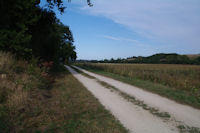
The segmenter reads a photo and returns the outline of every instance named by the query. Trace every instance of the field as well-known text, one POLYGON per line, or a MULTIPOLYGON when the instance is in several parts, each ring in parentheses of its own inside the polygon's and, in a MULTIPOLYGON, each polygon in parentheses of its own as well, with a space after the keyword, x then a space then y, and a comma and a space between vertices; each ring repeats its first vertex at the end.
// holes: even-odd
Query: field
POLYGON ((159 94, 164 96, 175 100, 179 102, 189 104, 195 107, 199 108, 200 106, 200 66, 196 65, 186 65, 152 64, 121 64, 91 63, 88 63, 84 64, 77 64, 80 66, 97 73, 101 74, 120 80, 127 82, 142 88, 159 94))

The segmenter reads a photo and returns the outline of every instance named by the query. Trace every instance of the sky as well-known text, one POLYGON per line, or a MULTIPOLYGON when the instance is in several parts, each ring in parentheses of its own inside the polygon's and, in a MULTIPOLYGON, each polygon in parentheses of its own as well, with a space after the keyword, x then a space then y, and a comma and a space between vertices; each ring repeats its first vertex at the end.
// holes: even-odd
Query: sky
POLYGON ((56 12, 57 16, 64 24, 69 26, 73 34, 77 53, 78 59, 98 59, 96 60, 115 58, 125 58, 135 56, 148 56, 157 53, 167 53, 190 54, 200 54, 200 0, 92 0, 93 7, 88 7, 86 0, 73 0, 69 3, 63 3, 67 7, 64 14, 60 14, 57 10, 56 12))

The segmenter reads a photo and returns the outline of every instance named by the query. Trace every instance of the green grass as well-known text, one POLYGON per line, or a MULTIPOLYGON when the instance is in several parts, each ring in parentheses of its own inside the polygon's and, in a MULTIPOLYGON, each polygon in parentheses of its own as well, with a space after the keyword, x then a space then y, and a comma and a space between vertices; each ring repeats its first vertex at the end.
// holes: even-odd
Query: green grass
POLYGON ((176 101, 183 104, 187 104, 192 106, 196 108, 200 108, 200 97, 196 97, 187 91, 182 90, 178 89, 177 89, 160 84, 145 80, 137 79, 138 78, 133 78, 126 76, 122 76, 122 75, 109 72, 100 69, 96 69, 88 67, 81 65, 77 65, 89 71, 105 76, 110 77, 117 80, 133 85, 143 89, 160 95, 176 101))
POLYGON ((92 132, 99 133, 124 133, 129 132, 119 123, 120 122, 113 117, 99 102, 85 87, 67 71, 65 71, 65 73, 57 77, 52 92, 54 95, 52 99, 53 103, 52 104, 57 101, 58 102, 56 106, 54 107, 49 107, 49 110, 54 110, 56 109, 56 115, 53 111, 52 115, 55 115, 55 119, 53 124, 50 124, 46 130, 49 132, 52 130, 55 132, 78 133, 94 133, 92 132))

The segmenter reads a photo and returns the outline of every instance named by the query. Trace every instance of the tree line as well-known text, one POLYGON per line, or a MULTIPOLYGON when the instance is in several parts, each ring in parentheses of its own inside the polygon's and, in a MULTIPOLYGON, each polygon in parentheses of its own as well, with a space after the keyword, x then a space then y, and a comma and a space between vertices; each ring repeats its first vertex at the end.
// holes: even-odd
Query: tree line
POLYGON ((62 14, 64 11, 65 7, 63 7, 63 0, 45 0, 48 4, 48 8, 40 8, 40 0, 2 0, 0 3, 0 13, 1 17, 0 22, 0 50, 13 53, 16 57, 23 58, 28 60, 33 57, 36 57, 45 61, 52 61, 56 63, 60 62, 60 61, 64 62, 68 62, 70 60, 75 60, 77 56, 76 57, 75 47, 73 44, 74 41, 72 33, 69 27, 61 23, 59 19, 57 18, 55 13, 52 9, 56 6, 62 14))
MULTIPOLYGON (((200 56, 192 59, 190 58, 186 55, 181 55, 174 53, 167 54, 163 53, 158 53, 160 54, 155 54, 151 56, 144 57, 140 56, 137 57, 135 56, 124 59, 119 58, 117 59, 112 59, 114 58, 109 59, 99 60, 93 60, 87 62, 100 63, 138 63, 155 64, 195 64, 200 65, 200 56)), ((82 62, 86 62, 84 61, 79 61, 82 62)))

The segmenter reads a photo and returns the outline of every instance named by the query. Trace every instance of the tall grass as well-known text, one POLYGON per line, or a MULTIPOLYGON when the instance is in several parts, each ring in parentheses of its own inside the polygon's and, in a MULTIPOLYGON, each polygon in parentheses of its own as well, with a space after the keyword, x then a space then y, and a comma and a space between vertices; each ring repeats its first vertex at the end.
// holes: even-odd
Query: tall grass
POLYGON ((94 69, 98 69, 117 74, 128 77, 137 79, 146 80, 156 83, 162 84, 176 90, 183 90, 193 94, 197 96, 200 96, 200 66, 196 65, 184 65, 154 64, 111 64, 101 63, 103 64, 97 63, 88 63, 86 64, 82 64, 82 66, 89 67, 94 69))
POLYGON ((9 53, 1 52, 0 50, 0 132, 6 133, 7 132, 21 132, 28 125, 29 125, 26 121, 33 118, 29 116, 34 112, 33 108, 35 108, 41 102, 38 100, 34 100, 36 99, 33 95, 37 97, 41 95, 40 90, 44 90, 44 89, 48 88, 49 84, 50 83, 48 79, 42 75, 45 71, 38 67, 37 68, 37 64, 33 61, 28 62, 21 60, 19 60, 15 59, 13 55, 9 53))
POLYGON ((8 53, 4 53, 0 51, 0 133, 65 133, 80 133, 84 132, 89 133, 125 133, 128 131, 108 112, 104 108, 93 95, 91 95, 89 91, 80 84, 77 79, 76 79, 62 66, 59 67, 59 71, 55 71, 53 74, 46 71, 50 70, 48 67, 50 63, 44 63, 38 67, 36 62, 37 60, 30 61, 30 63, 22 60, 16 60, 12 55, 8 53))

